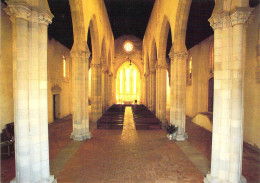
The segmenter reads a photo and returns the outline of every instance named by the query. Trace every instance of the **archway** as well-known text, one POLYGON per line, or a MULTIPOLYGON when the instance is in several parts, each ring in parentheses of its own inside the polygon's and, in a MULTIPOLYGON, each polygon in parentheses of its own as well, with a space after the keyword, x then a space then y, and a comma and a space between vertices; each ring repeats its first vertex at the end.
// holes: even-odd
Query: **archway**
POLYGON ((140 72, 136 65, 130 61, 127 61, 120 66, 117 72, 116 81, 116 97, 117 103, 131 104, 140 102, 140 72))

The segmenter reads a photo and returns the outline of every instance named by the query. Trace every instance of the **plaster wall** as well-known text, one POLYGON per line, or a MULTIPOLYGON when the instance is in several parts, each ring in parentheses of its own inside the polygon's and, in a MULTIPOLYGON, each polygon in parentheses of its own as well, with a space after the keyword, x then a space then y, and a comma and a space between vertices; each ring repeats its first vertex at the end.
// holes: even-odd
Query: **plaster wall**
MULTIPOLYGON (((60 96, 60 113, 59 118, 62 118, 72 113, 71 108, 72 104, 71 103, 71 64, 70 50, 52 38, 51 40, 48 40, 48 119, 49 123, 53 121, 53 93, 51 89, 54 85, 58 85, 61 89, 60 96), (63 56, 67 57, 66 58, 67 64, 67 77, 63 79, 63 56)), ((0 61, 1 67, 0 78, 1 90, 0 95, 1 99, 0 108, 1 116, 0 114, 1 127, 1 131, 5 126, 5 125, 14 121, 13 91, 13 75, 12 46, 12 24, 8 16, 3 9, 5 5, 1 3, 1 63, 0 61)))
POLYGON ((54 94, 58 94, 60 98, 59 107, 60 111, 59 112, 60 114, 56 117, 61 118, 67 116, 72 113, 72 107, 71 90, 72 92, 71 85, 71 72, 72 68, 71 63, 70 50, 60 43, 54 39, 50 39, 52 40, 48 40, 48 119, 49 123, 54 121, 53 120, 53 96, 54 94), (66 77, 63 77, 63 55, 66 59, 66 77), (55 85, 59 87, 60 87, 61 91, 57 93, 58 92, 53 92, 52 89, 55 85))
MULTIPOLYGON (((244 73, 244 141, 258 148, 260 147, 260 125, 259 121, 260 117, 260 85, 256 79, 257 55, 257 47, 259 39, 258 31, 260 22, 260 15, 259 6, 254 9, 250 18, 248 26, 246 30, 246 45, 244 45, 245 50, 244 73)), ((213 40, 213 36, 210 36, 199 44, 188 50, 189 54, 192 58, 192 83, 190 86, 186 86, 186 115, 191 117, 195 117, 199 113, 204 112, 208 112, 208 81, 213 75, 209 72, 210 56, 210 45, 213 40)))
POLYGON ((0 112, 1 130, 4 128, 7 123, 10 123, 14 121, 13 99, 13 77, 12 73, 13 73, 12 51, 12 24, 8 16, 3 9, 6 7, 2 2, 1 5, 1 60, 0 62, 1 66, 0 79, 1 89, 0 96, 1 100, 0 107, 0 112))
POLYGON ((130 35, 123 35, 115 40, 115 54, 113 66, 115 70, 115 74, 117 74, 118 67, 119 68, 124 62, 129 61, 129 59, 137 66, 139 70, 141 75, 145 74, 144 73, 143 68, 144 68, 143 64, 142 55, 142 41, 138 38, 134 36, 130 35), (134 46, 134 52, 130 54, 125 53, 122 46, 126 40, 133 42, 134 46))
POLYGON ((213 41, 214 37, 210 36, 197 45, 188 50, 189 55, 188 59, 192 58, 192 78, 191 85, 187 85, 186 88, 186 114, 190 117, 194 117, 197 113, 202 112, 208 112, 208 89, 209 85, 208 82, 212 75, 209 71, 210 71, 209 65, 210 63, 210 43, 213 41))
POLYGON ((249 21, 250 22, 247 28, 246 37, 246 46, 245 44, 246 49, 244 77, 244 140, 250 144, 259 148, 260 148, 260 120, 259 122, 260 116, 260 83, 257 83, 256 77, 256 73, 255 73, 257 65, 257 45, 259 41, 260 37, 259 33, 260 15, 260 6, 258 5, 253 11, 249 21))

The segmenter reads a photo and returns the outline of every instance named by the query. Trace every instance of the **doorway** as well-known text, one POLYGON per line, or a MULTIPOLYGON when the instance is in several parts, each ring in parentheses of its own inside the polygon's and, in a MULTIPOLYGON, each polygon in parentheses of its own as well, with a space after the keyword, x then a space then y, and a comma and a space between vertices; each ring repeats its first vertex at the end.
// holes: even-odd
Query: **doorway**
POLYGON ((214 77, 213 77, 209 79, 208 88, 208 110, 209 112, 213 112, 213 107, 214 93, 214 77))
POLYGON ((59 119, 60 113, 60 104, 59 106, 60 99, 60 95, 56 94, 58 95, 53 95, 53 120, 59 119))

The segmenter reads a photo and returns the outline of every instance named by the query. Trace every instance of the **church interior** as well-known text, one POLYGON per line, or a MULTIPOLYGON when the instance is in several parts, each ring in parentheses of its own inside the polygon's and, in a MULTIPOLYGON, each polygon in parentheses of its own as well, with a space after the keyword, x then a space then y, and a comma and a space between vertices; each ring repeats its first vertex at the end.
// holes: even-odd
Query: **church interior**
POLYGON ((1 175, 0 182, 25 183, 87 182, 92 183, 113 182, 138 183, 260 183, 260 11, 259 0, 77 0, 1 0, 0 104, 1 138, 1 175), (170 127, 176 127, 170 132, 170 127))

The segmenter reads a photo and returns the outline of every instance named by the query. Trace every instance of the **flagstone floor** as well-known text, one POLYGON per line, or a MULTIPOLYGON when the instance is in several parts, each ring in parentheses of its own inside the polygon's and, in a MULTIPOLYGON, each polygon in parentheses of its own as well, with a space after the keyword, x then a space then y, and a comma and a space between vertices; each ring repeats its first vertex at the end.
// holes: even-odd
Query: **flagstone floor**
MULTIPOLYGON (((135 130, 131 108, 126 108, 124 126, 124 130, 103 130, 95 129, 95 124, 91 124, 92 139, 82 142, 75 142, 69 138, 72 128, 71 117, 64 118, 49 125, 50 166, 51 174, 54 174, 58 182, 78 182, 99 183, 106 182, 144 183, 149 182, 166 183, 170 182, 175 183, 199 183, 203 182, 204 174, 199 164, 194 161, 191 154, 196 154, 204 159, 204 163, 210 162, 211 146, 211 132, 210 132, 191 122, 189 118, 187 119, 186 128, 189 137, 184 146, 180 143, 176 143, 167 139, 164 130, 135 130), (186 152, 187 149, 196 152, 196 153, 186 152)), ((243 174, 249 183, 258 183, 260 179, 260 154, 245 147, 244 146, 243 165, 243 174)), ((15 165, 14 157, 1 160, 1 182, 8 182, 15 177, 15 165)), ((203 171, 207 170, 208 166, 205 166, 203 171)))

